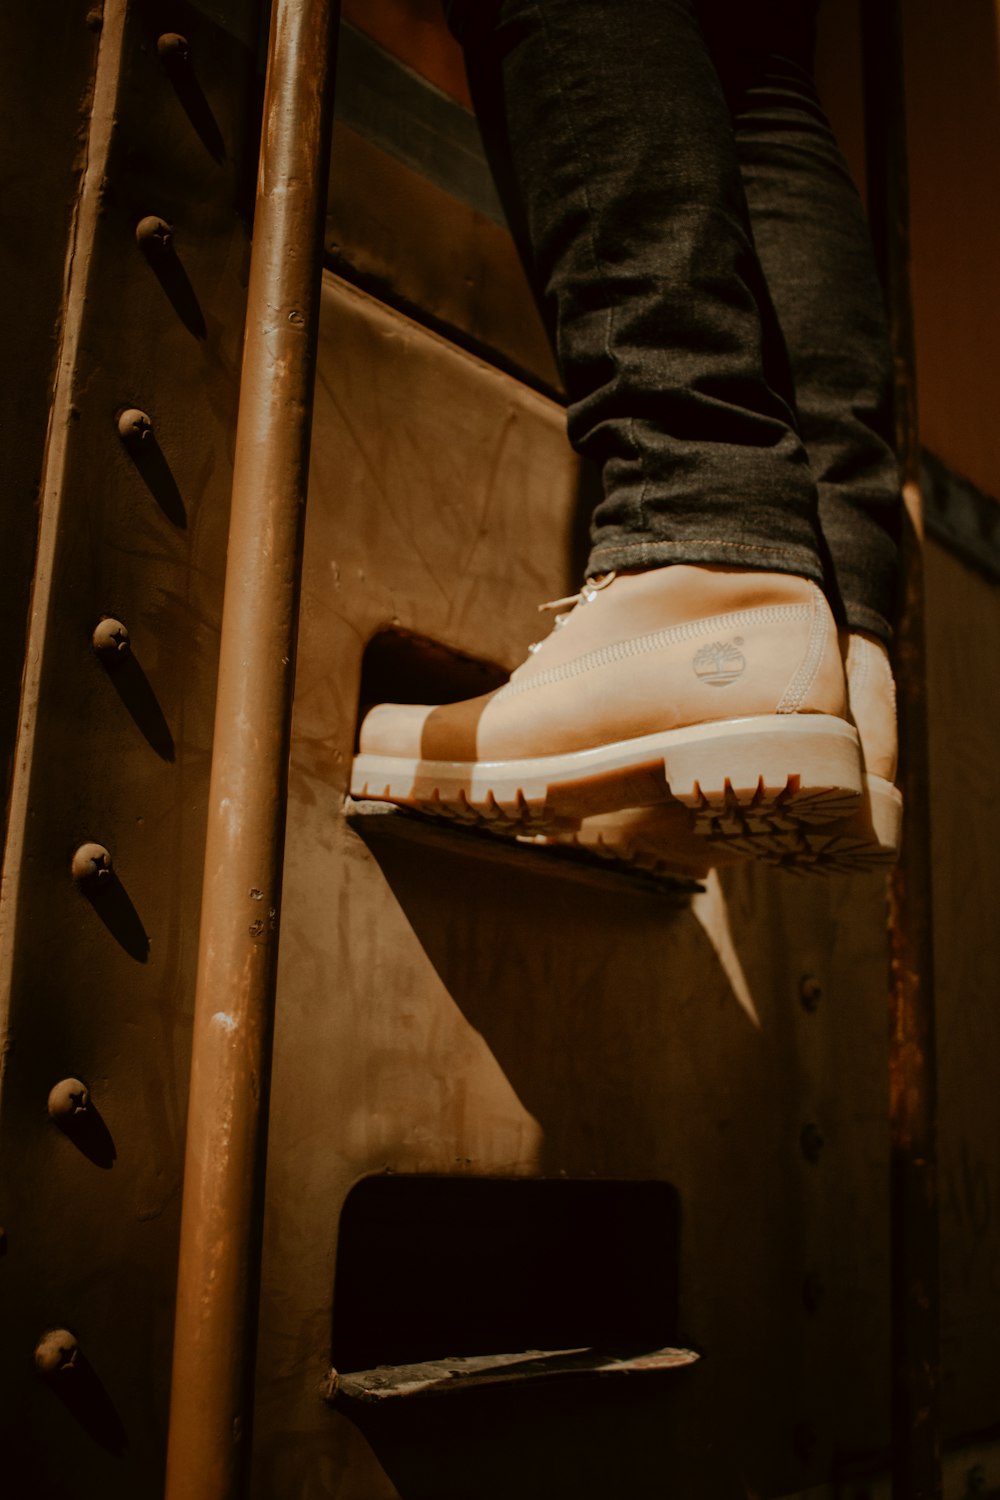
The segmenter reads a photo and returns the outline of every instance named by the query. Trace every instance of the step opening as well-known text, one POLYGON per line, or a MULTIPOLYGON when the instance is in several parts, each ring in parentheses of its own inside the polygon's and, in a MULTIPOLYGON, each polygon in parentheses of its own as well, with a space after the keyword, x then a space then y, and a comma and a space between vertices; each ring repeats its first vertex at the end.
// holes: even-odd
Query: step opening
POLYGON ((680 1205, 677 1192, 668 1182, 388 1175, 363 1179, 349 1192, 341 1216, 333 1308, 331 1360, 335 1370, 353 1371, 457 1356, 593 1348, 617 1354, 659 1349, 678 1338, 680 1205))

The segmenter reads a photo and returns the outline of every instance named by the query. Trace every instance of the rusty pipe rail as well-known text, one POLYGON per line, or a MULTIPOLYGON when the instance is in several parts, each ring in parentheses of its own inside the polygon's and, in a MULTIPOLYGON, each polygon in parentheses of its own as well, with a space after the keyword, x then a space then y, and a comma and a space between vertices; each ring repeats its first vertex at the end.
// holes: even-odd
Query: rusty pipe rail
POLYGON ((183 1198, 166 1487, 167 1500, 235 1500, 244 1485, 250 1441, 268 1097, 295 646, 319 306, 321 258, 331 127, 337 0, 273 0, 237 432, 205 860, 183 1198))
POLYGON ((902 584, 895 645, 900 727, 900 784, 906 806, 901 860, 893 874, 890 896, 890 1119, 891 1123, 890 1232, 892 1359, 892 1493, 896 1500, 938 1500, 942 1493, 940 1399, 939 1246, 936 1174, 936 1079, 933 924, 922 512, 915 368, 915 341, 910 282, 909 208, 901 0, 869 0, 862 8, 869 211, 885 294, 896 367, 896 432, 905 501, 902 523, 902 584))

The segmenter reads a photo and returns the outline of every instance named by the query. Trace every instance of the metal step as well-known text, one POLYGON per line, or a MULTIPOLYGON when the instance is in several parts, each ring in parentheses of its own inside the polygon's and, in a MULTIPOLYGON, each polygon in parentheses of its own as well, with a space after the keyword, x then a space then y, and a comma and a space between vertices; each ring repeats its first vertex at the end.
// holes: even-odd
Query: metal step
POLYGON ((323 1388, 324 1399, 343 1408, 359 1402, 370 1406, 403 1399, 427 1398, 490 1387, 572 1378, 652 1375, 689 1366, 700 1359, 694 1351, 668 1347, 629 1355, 613 1355, 589 1348, 552 1351, 531 1350, 514 1353, 457 1357, 343 1373, 330 1369, 323 1388))
POLYGON ((608 856, 595 854, 572 845, 542 845, 512 837, 509 833, 494 833, 481 826, 464 826, 379 801, 345 799, 345 819, 367 842, 387 838, 488 860, 495 865, 552 876, 561 880, 607 890, 642 892, 682 905, 690 896, 704 890, 701 882, 681 876, 655 875, 608 856))

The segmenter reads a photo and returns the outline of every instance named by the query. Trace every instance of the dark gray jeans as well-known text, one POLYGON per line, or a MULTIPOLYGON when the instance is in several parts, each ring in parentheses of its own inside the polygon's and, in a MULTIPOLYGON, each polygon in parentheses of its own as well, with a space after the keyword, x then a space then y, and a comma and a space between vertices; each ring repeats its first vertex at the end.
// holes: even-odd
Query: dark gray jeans
POLYGON ((567 393, 569 439, 602 470, 605 496, 594 512, 590 572, 691 561, 790 572, 822 581, 840 620, 888 639, 893 611, 899 513, 898 474, 890 443, 891 361, 863 211, 811 81, 815 0, 451 0, 451 21, 461 38, 483 137, 511 224, 552 336, 567 393))

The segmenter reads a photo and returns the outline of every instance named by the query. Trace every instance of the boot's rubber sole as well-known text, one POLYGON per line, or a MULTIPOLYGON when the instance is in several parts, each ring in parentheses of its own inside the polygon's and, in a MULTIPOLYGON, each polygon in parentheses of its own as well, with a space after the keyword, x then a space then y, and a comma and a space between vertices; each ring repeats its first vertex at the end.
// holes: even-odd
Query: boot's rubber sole
POLYGON ((865 775, 863 801, 851 815, 823 828, 797 827, 766 837, 749 840, 741 837, 724 838, 721 842, 734 853, 754 856, 793 873, 824 875, 839 873, 859 873, 894 864, 898 858, 901 839, 903 803, 901 794, 893 784, 880 777, 865 775))
POLYGON ((493 762, 446 762, 367 754, 355 757, 350 791, 354 797, 388 801, 463 822, 481 822, 498 829, 539 831, 578 823, 585 817, 659 802, 669 793, 693 810, 698 831, 715 836, 755 839, 844 820, 856 807, 863 787, 857 731, 843 719, 821 714, 785 714, 742 718, 676 729, 560 755, 493 762))
POLYGON ((730 818, 712 820, 711 825, 684 820, 678 807, 669 803, 586 819, 576 831, 543 838, 541 842, 570 843, 591 853, 658 876, 704 878, 709 869, 752 857, 796 874, 819 875, 863 872, 893 864, 899 856, 903 799, 893 784, 880 777, 865 775, 863 797, 852 814, 833 823, 812 827, 771 818, 769 827, 749 817, 737 818, 738 832, 726 831, 730 818), (745 831, 752 821, 756 827, 754 834, 745 831))

